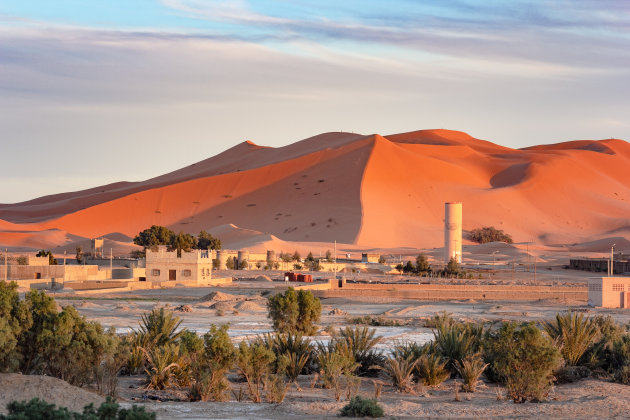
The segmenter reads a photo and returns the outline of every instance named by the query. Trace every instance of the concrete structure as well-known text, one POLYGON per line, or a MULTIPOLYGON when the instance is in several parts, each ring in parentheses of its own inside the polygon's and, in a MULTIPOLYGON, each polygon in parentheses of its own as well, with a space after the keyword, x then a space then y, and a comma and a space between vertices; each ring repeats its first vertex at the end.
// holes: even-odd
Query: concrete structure
POLYGON ((362 253, 362 257, 361 262, 364 263, 378 263, 379 261, 380 256, 379 254, 367 253, 362 253))
MULTIPOLYGON (((582 259, 571 259, 569 264, 570 268, 580 270, 596 272, 608 272, 610 265, 610 258, 584 258, 582 259)), ((630 272, 630 262, 626 259, 618 259, 620 258, 614 260, 613 265, 613 274, 621 274, 630 272)))
POLYGON ((91 246, 91 253, 92 257, 97 258, 103 258, 104 254, 103 255, 104 245, 104 239, 100 238, 102 239, 92 239, 90 244, 91 246))
POLYGON ((630 277, 599 277, 588 279, 588 304, 592 306, 610 308, 630 308, 630 277))
POLYGON ((243 263, 246 262, 250 265, 249 256, 249 251, 243 250, 239 250, 237 255, 238 267, 234 267, 240 269, 246 269, 249 267, 244 267, 243 263))
POLYGON ((218 270, 227 270, 227 263, 230 258, 234 262, 238 262, 237 260, 238 252, 231 250, 217 250, 216 253, 216 258, 218 262, 218 270))
POLYGON ((447 202, 445 205, 445 216, 444 225, 445 263, 449 262, 451 258, 455 258, 459 264, 462 262, 462 202, 447 202))
POLYGON ((473 299, 481 301, 537 301, 543 299, 556 299, 562 301, 577 301, 586 303, 588 295, 586 287, 557 286, 484 285, 415 284, 393 283, 357 283, 349 282, 343 279, 329 279, 327 283, 318 282, 307 285, 297 285, 294 289, 312 290, 315 296, 321 298, 337 298, 370 297, 397 299, 409 299, 427 301, 445 301, 450 300, 473 299))
POLYGON ((146 281, 167 281, 190 285, 199 284, 204 284, 211 279, 212 265, 211 253, 207 250, 203 251, 197 250, 190 252, 181 252, 181 256, 177 256, 177 251, 168 252, 165 246, 159 246, 156 252, 147 250, 146 259, 146 281))

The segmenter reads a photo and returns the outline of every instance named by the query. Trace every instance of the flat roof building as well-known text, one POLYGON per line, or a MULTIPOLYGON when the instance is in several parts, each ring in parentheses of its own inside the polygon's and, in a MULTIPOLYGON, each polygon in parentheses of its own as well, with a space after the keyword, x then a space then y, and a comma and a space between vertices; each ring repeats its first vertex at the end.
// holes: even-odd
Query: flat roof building
POLYGON ((203 283, 211 279, 212 265, 212 258, 211 251, 207 250, 194 250, 190 252, 181 252, 179 257, 177 251, 167 251, 166 246, 159 246, 157 251, 152 251, 147 248, 146 259, 146 281, 174 281, 203 283))
POLYGON ((591 306, 609 308, 630 308, 630 277, 601 277, 597 278, 592 278, 588 279, 588 304, 591 306))

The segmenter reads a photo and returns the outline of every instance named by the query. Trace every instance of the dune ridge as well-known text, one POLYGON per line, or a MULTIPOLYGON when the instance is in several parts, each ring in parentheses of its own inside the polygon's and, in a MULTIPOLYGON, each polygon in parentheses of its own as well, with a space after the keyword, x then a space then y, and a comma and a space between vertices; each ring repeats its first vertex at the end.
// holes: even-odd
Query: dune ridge
POLYGON ((323 133, 280 148, 260 146, 250 141, 243 142, 217 155, 176 171, 140 182, 120 182, 81 191, 52 195, 14 204, 0 204, 0 245, 37 248, 68 245, 74 241, 111 234, 121 243, 152 224, 164 225, 176 231, 196 233, 203 229, 231 237, 242 248, 284 246, 284 241, 305 242, 338 242, 369 247, 439 247, 442 241, 443 202, 461 200, 464 204, 464 230, 493 225, 511 234, 516 241, 534 241, 542 244, 587 243, 610 237, 630 237, 630 144, 619 139, 583 140, 513 149, 475 138, 463 132, 439 129, 389 135, 345 133, 323 133))

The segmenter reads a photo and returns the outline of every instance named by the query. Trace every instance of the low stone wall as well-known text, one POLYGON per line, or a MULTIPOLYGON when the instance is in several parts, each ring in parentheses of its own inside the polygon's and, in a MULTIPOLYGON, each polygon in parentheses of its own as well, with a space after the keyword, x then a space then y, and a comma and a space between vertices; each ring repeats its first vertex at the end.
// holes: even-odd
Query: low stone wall
POLYGON ((364 296, 422 300, 463 300, 467 299, 482 300, 534 301, 544 299, 555 299, 587 302, 588 294, 586 287, 541 286, 494 285, 444 285, 422 284, 381 284, 345 283, 340 289, 337 282, 330 281, 328 291, 321 285, 312 285, 317 287, 302 286, 301 288, 312 290, 315 296, 322 298, 344 297, 343 298, 364 296))

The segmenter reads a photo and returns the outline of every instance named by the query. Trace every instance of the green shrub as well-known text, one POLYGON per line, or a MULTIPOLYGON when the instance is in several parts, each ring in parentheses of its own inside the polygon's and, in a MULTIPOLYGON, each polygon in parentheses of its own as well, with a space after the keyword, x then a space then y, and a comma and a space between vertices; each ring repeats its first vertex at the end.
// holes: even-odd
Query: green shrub
POLYGON ((291 286, 284 294, 280 293, 269 297, 267 302, 268 310, 268 317, 272 319, 272 323, 275 330, 281 333, 299 333, 307 335, 311 335, 315 333, 317 329, 314 323, 318 322, 321 316, 321 304, 319 299, 313 296, 312 291, 299 290, 297 293, 291 286))
POLYGON ((435 313, 432 317, 425 320, 424 325, 427 328, 432 328, 437 329, 448 328, 457 323, 457 322, 452 316, 452 314, 445 311, 440 311, 442 312, 435 313))
POLYGON ((290 381, 295 381, 299 375, 305 370, 308 362, 312 359, 313 347, 310 340, 300 334, 293 334, 289 333, 285 334, 270 334, 268 333, 259 338, 261 343, 276 354, 276 359, 275 372, 285 374, 290 381))
POLYGON ((435 351, 443 357, 447 362, 446 367, 454 375, 458 375, 457 363, 461 363, 465 358, 476 353, 480 350, 483 331, 483 327, 479 325, 471 323, 445 322, 433 331, 434 335, 435 351))
POLYGON ((414 383, 413 379, 414 375, 414 371, 420 359, 404 358, 389 357, 385 359, 383 366, 383 370, 387 373, 391 380, 393 386, 400 392, 406 393, 413 392, 413 387, 414 383))
POLYGON ((578 314, 569 312, 563 315, 557 314, 554 322, 543 321, 542 325, 547 334, 558 343, 563 357, 567 365, 572 366, 576 366, 581 358, 594 342, 598 334, 598 326, 589 318, 585 318, 583 314, 578 314))
POLYGON ((180 337, 183 332, 183 330, 176 332, 182 321, 179 317, 175 316, 172 311, 161 308, 157 309, 153 309, 150 313, 141 314, 140 332, 148 337, 149 341, 152 342, 157 346, 174 343, 180 337))
POLYGON ((382 407, 373 399, 365 399, 359 396, 357 396, 352 398, 348 404, 341 409, 340 416, 349 417, 367 417, 376 418, 383 417, 384 413, 382 407))
POLYGON ((493 227, 484 227, 477 229, 473 229, 468 235, 468 239, 474 242, 482 244, 492 242, 500 242, 513 243, 512 237, 504 232, 503 230, 497 229, 493 227))
POLYGON ((606 316, 598 315, 592 319, 598 330, 597 337, 594 344, 588 348, 580 360, 580 364, 587 366, 592 370, 597 371, 608 371, 613 370, 624 364, 626 360, 630 360, 630 352, 620 352, 613 350, 617 344, 617 350, 621 350, 623 346, 624 337, 627 337, 625 329, 620 325, 609 315, 606 316))
POLYGON ((14 372, 19 370, 22 357, 21 349, 18 345, 18 341, 22 333, 30 329, 33 322, 29 306, 26 301, 19 299, 17 282, 10 282, 0 281, 0 372, 14 372))
POLYGON ((130 353, 129 348, 120 337, 116 336, 112 327, 108 334, 108 348, 101 360, 94 368, 95 378, 98 391, 104 395, 115 398, 117 394, 118 376, 128 362, 130 353))
POLYGON ((532 323, 518 324, 514 322, 505 322, 498 331, 486 333, 484 351, 484 359, 489 365, 488 369, 494 372, 494 377, 498 378, 506 386, 509 397, 518 403, 529 401, 541 401, 545 399, 553 381, 553 371, 559 366, 561 358, 560 353, 549 338, 543 335, 539 329, 532 323))
POLYGON ((354 374, 359 365, 349 352, 340 352, 335 343, 329 342, 328 344, 318 343, 316 354, 317 363, 320 370, 320 375, 323 382, 324 388, 333 390, 336 401, 339 401, 344 385, 349 388, 356 378, 354 374))
POLYGON ((259 342, 256 341, 249 343, 242 341, 239 346, 236 361, 240 374, 246 379, 250 396, 253 402, 257 403, 261 403, 261 387, 266 377, 271 371, 276 357, 273 352, 259 342))
POLYGON ((462 389, 467 392, 475 392, 478 381, 481 376, 488 365, 483 360, 479 354, 472 355, 469 355, 462 360, 456 362, 456 368, 463 381, 462 389))
POLYGON ((145 371, 149 377, 149 382, 146 388, 161 390, 174 385, 176 376, 176 369, 180 368, 179 347, 174 344, 166 344, 166 345, 155 347, 144 353, 147 361, 147 367, 145 371))
POLYGON ((410 358, 413 360, 419 359, 423 355, 433 351, 433 342, 423 344, 421 345, 415 342, 396 342, 392 351, 392 356, 398 358, 410 358))
POLYGON ((205 401, 209 400, 222 401, 226 399, 225 392, 230 388, 226 378, 226 374, 233 366, 237 356, 237 352, 228 334, 229 325, 227 324, 218 327, 212 323, 209 330, 203 337, 203 345, 201 357, 192 363, 192 372, 193 382, 189 396, 194 401, 200 400, 205 401))
POLYGON ((395 319, 388 319, 381 316, 365 315, 361 317, 350 318, 346 321, 350 324, 360 325, 375 326, 401 326, 407 324, 395 319))
POLYGON ((375 366, 382 366, 385 359, 381 353, 373 348, 383 340, 382 336, 375 336, 376 330, 365 327, 346 327, 332 333, 332 341, 338 350, 342 353, 346 354, 359 364, 357 371, 358 376, 365 376, 369 375, 374 376, 378 373, 378 369, 372 368, 375 366))
POLYGON ((617 369, 613 374, 613 380, 616 382, 626 385, 630 385, 630 365, 625 365, 617 369))
POLYGON ((438 354, 432 353, 434 354, 426 354, 420 357, 418 360, 417 370, 419 379, 423 384, 430 386, 437 386, 449 378, 450 374, 446 367, 446 363, 438 354))
POLYGON ((120 409, 120 406, 113 400, 108 397, 106 401, 102 403, 98 409, 94 408, 93 404, 86 406, 82 413, 71 412, 65 407, 57 407, 37 398, 34 398, 28 402, 24 401, 20 402, 13 401, 7 405, 8 415, 0 415, 0 420, 110 420, 156 420, 156 413, 146 412, 144 407, 134 405, 129 409, 120 409))

